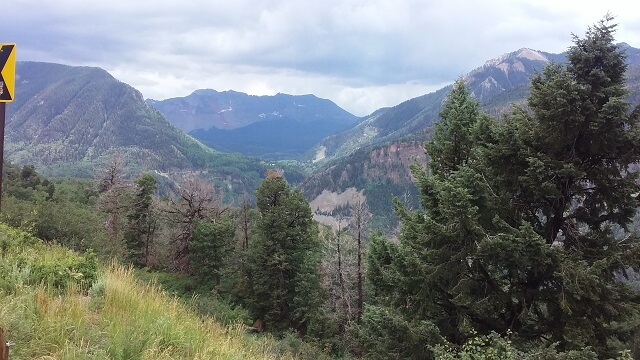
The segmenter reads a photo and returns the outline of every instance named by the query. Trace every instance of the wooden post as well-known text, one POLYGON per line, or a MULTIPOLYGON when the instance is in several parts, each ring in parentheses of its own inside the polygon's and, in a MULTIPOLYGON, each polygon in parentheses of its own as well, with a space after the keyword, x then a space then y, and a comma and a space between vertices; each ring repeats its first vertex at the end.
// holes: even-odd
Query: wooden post
MULTIPOLYGON (((0 102, 0 210, 1 212, 2 197, 3 173, 4 151, 5 122, 6 110, 6 102, 0 102)), ((5 360, 4 358, 0 357, 0 360, 5 360)), ((4 341, 0 345, 5 345, 4 341)))
POLYGON ((9 358, 9 347, 7 346, 6 333, 4 329, 0 327, 0 360, 8 360, 9 358))

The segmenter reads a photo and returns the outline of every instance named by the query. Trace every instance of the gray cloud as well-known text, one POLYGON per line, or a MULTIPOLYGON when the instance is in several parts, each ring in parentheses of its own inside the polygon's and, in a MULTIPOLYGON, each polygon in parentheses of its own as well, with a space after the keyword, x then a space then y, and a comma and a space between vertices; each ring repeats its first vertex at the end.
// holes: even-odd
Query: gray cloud
POLYGON ((459 0, 437 1, 411 0, 305 0, 165 1, 13 0, 4 5, 0 27, 1 41, 16 41, 19 59, 99 66, 153 98, 183 96, 198 88, 231 89, 257 94, 286 93, 313 93, 333 100, 346 109, 360 115, 436 89, 494 57, 524 47, 554 52, 564 51, 570 44, 572 32, 579 34, 609 11, 618 16, 620 27, 618 39, 636 46, 640 33, 640 13, 633 1, 581 1, 580 6, 562 1, 492 1, 474 2, 459 0))

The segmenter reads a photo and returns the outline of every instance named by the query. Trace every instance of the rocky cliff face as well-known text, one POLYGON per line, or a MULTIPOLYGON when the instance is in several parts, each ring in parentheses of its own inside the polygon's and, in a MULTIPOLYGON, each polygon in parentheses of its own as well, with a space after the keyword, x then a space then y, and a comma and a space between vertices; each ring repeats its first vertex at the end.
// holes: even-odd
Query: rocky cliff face
POLYGON ((348 216, 349 201, 353 202, 353 196, 344 194, 360 194, 362 199, 366 199, 370 211, 373 216, 371 222, 372 228, 380 229, 388 233, 396 228, 397 220, 393 214, 392 197, 395 196, 406 200, 415 207, 416 191, 409 166, 415 162, 425 168, 427 159, 422 142, 414 141, 412 142, 396 142, 366 150, 362 149, 332 166, 305 179, 299 186, 309 201, 316 205, 311 207, 318 221, 328 225, 337 226, 336 215, 348 216))
POLYGON ((489 60, 482 66, 472 71, 463 78, 468 85, 472 96, 482 102, 487 100, 503 92, 508 91, 529 83, 529 77, 536 71, 540 70, 545 65, 553 60, 562 60, 564 56, 546 53, 526 48, 517 51, 503 55, 495 59, 489 60))
POLYGON ((427 158, 422 142, 396 142, 372 151, 369 154, 369 162, 365 163, 364 176, 367 180, 376 180, 387 179, 392 182, 398 184, 412 184, 413 178, 410 172, 409 166, 415 162, 419 164, 426 164, 427 158))

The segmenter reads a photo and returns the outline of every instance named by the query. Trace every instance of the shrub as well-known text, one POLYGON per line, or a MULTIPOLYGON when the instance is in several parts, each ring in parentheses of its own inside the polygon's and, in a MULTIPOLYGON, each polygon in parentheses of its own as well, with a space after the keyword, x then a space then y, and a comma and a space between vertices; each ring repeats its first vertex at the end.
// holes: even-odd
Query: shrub
POLYGON ((47 244, 23 231, 0 224, 0 289, 10 293, 17 287, 30 284, 42 284, 59 292, 72 285, 83 291, 87 291, 96 279, 98 262, 95 254, 91 250, 87 250, 82 255, 56 244, 47 244))

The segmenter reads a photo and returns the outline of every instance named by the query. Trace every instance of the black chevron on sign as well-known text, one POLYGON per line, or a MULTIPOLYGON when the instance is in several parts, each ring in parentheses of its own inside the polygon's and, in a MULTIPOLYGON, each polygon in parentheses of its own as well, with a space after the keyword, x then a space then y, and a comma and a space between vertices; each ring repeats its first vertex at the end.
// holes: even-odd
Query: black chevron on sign
POLYGON ((2 70, 5 66, 13 50, 14 45, 4 45, 0 47, 0 84, 2 84, 2 89, 0 89, 0 100, 12 100, 11 95, 8 90, 7 85, 3 76, 2 75, 2 70))

